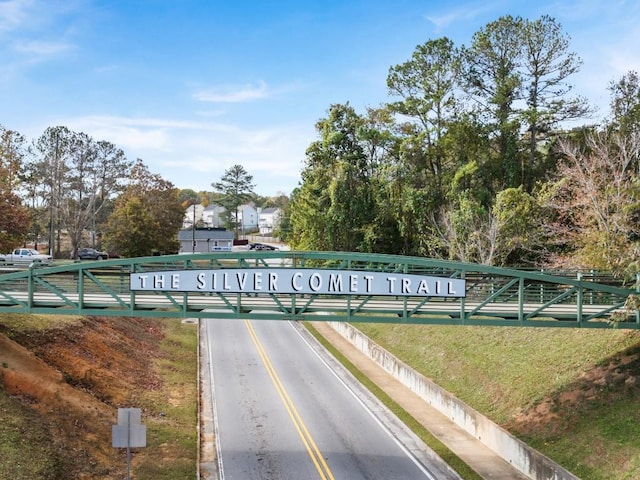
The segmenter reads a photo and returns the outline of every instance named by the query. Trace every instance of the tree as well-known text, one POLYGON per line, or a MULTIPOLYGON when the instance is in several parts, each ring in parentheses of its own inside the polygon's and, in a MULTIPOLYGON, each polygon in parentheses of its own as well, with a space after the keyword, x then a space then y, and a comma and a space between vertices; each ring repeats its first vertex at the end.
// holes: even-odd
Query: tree
POLYGON ((180 202, 184 205, 184 204, 191 205, 195 203, 199 203, 201 197, 195 190, 191 189, 181 189, 179 194, 179 198, 180 202))
POLYGON ((478 112, 492 125, 496 136, 498 168, 493 176, 497 191, 509 186, 517 186, 521 178, 518 146, 517 142, 519 129, 518 115, 514 105, 516 101, 522 98, 522 80, 521 69, 522 53, 521 46, 523 21, 520 17, 504 16, 491 23, 473 35, 471 46, 462 49, 462 70, 461 80, 463 89, 469 93, 474 101, 478 112))
POLYGON ((177 252, 179 246, 177 238, 184 218, 184 211, 179 198, 179 190, 159 175, 151 173, 141 159, 138 159, 131 170, 131 181, 125 190, 116 200, 114 210, 108 219, 105 228, 104 242, 110 250, 117 251, 125 256, 141 256, 150 255, 156 252, 172 253, 177 252))
POLYGON ((100 225, 105 222, 113 207, 113 200, 116 195, 124 190, 130 175, 133 162, 128 160, 123 151, 114 144, 105 140, 101 140, 96 143, 97 167, 94 173, 96 179, 91 179, 92 183, 98 187, 97 194, 97 198, 94 204, 94 211, 93 213, 94 225, 100 225))
POLYGON ((449 125, 457 113, 457 101, 454 94, 456 86, 456 73, 458 69, 459 55, 452 42, 447 38, 440 38, 418 46, 409 61, 391 68, 386 82, 390 93, 399 96, 402 100, 389 104, 391 111, 401 114, 419 126, 414 132, 414 141, 423 145, 425 165, 433 179, 432 186, 439 190, 443 181, 445 153, 442 141, 449 125))
POLYGON ((162 251, 155 248, 157 236, 153 229, 156 225, 156 221, 143 199, 135 196, 124 196, 116 202, 116 207, 107 220, 104 242, 108 246, 110 251, 115 251, 126 257, 150 256, 155 251, 162 251))
POLYGON ((122 151, 110 143, 105 141, 97 142, 84 133, 72 133, 67 166, 66 193, 61 204, 61 224, 66 228, 72 243, 72 251, 76 253, 83 241, 83 234, 87 231, 91 232, 91 240, 92 246, 96 247, 97 223, 98 216, 103 208, 110 204, 105 201, 124 187, 123 182, 129 175, 130 164, 122 151))
POLYGON ((523 21, 523 89, 527 107, 522 114, 529 134, 528 163, 527 168, 522 168, 524 178, 523 182, 528 192, 532 190, 535 173, 536 159, 538 155, 538 144, 552 133, 553 129, 561 122, 586 116, 590 110, 584 97, 566 98, 573 87, 566 83, 568 78, 579 70, 581 62, 575 53, 569 52, 569 39, 562 33, 560 25, 551 17, 544 16, 535 21, 523 21))
MULTIPOLYGON (((65 229, 71 241, 72 251, 76 252, 84 240, 83 236, 87 230, 92 233, 92 245, 96 246, 98 224, 107 217, 101 213, 112 204, 109 200, 123 188, 125 179, 129 177, 130 163, 121 150, 108 141, 96 141, 85 133, 71 131, 65 127, 48 128, 35 143, 35 149, 40 155, 28 169, 28 178, 42 181, 47 187, 47 200, 50 219, 50 243, 53 244, 53 232, 65 229)), ((58 238, 56 253, 59 253, 60 242, 58 238)))
POLYGON ((0 126, 0 188, 15 192, 21 185, 22 179, 21 175, 23 167, 26 150, 26 139, 19 133, 0 126))
POLYGON ((469 195, 462 195, 458 201, 444 207, 441 215, 442 221, 440 225, 439 232, 442 243, 448 248, 449 258, 464 262, 475 262, 492 266, 497 247, 498 229, 498 223, 493 213, 469 195))
POLYGON ((624 135, 630 133, 640 131, 640 77, 636 71, 630 71, 616 82, 610 82, 609 89, 611 96, 611 124, 613 128, 619 131, 624 135))
POLYGON ((0 252, 7 252, 16 247, 24 244, 31 224, 31 220, 28 210, 23 204, 17 193, 21 186, 21 175, 25 151, 25 140, 20 134, 0 126, 0 252))
POLYGON ((306 153, 306 164, 301 173, 301 186, 293 192, 292 197, 290 222, 291 230, 289 237, 289 242, 292 248, 300 250, 315 250, 326 251, 333 250, 333 243, 331 239, 331 225, 326 213, 329 209, 331 200, 328 191, 332 167, 332 163, 323 153, 320 142, 316 141, 309 146, 306 153))
POLYGON ((398 253, 434 256, 439 249, 433 224, 445 199, 445 193, 453 167, 454 157, 446 145, 449 130, 458 117, 460 105, 455 95, 460 61, 460 54, 448 37, 428 41, 416 48, 409 61, 391 68, 387 78, 389 93, 401 99, 387 105, 390 111, 401 116, 396 119, 401 122, 396 126, 394 148, 387 157, 386 172, 389 182, 382 181, 382 185, 387 185, 386 191, 387 201, 378 205, 379 222, 389 235, 400 234, 402 240, 396 244, 400 249, 398 253), (393 205, 397 222, 395 226, 388 215, 394 215, 384 203, 393 205))
POLYGON ((370 222, 373 211, 371 184, 370 184, 372 168, 369 162, 372 158, 367 156, 364 146, 366 142, 362 137, 362 128, 367 121, 357 114, 350 105, 335 105, 330 109, 328 118, 318 124, 322 132, 322 147, 326 155, 332 162, 332 172, 328 187, 330 203, 327 213, 331 228, 330 233, 333 243, 332 249, 343 251, 358 251, 362 248, 363 236, 363 228, 370 222))
POLYGON ((14 193, 6 189, 0 189, 0 252, 7 252, 13 249, 17 246, 23 245, 30 227, 30 220, 28 210, 23 206, 19 197, 14 193))
POLYGON ((220 181, 212 184, 212 188, 221 193, 220 203, 226 210, 228 224, 233 223, 235 236, 238 237, 238 227, 240 217, 239 212, 239 207, 253 198, 254 192, 253 176, 249 175, 242 165, 234 165, 225 172, 220 181), (235 211, 235 217, 231 216, 235 211))
POLYGON ((278 238, 282 241, 286 243, 290 243, 291 225, 291 204, 289 200, 284 206, 280 207, 282 213, 277 224, 274 229, 273 235, 278 238))
POLYGON ((364 147, 363 128, 366 124, 366 120, 357 114, 352 107, 348 105, 332 105, 327 118, 317 122, 316 128, 321 137, 307 149, 307 163, 302 174, 303 184, 292 200, 297 205, 291 218, 293 243, 297 248, 321 250, 354 251, 362 250, 365 227, 373 220, 374 207, 371 185, 372 165, 364 147))
POLYGON ((61 126, 47 128, 41 136, 33 142, 33 150, 35 155, 39 154, 39 158, 34 158, 33 162, 28 168, 32 181, 44 186, 42 193, 48 210, 49 252, 52 256, 60 255, 60 244, 61 210, 66 188, 66 180, 67 170, 66 159, 70 151, 72 133, 68 128, 61 126))
POLYGON ((548 186, 544 198, 555 216, 548 222, 549 234, 562 247, 552 259, 559 265, 567 267, 595 268, 621 274, 632 264, 637 263, 637 240, 640 236, 637 220, 640 216, 640 186, 637 160, 640 153, 640 133, 625 135, 616 132, 610 135, 605 132, 594 132, 586 136, 584 145, 568 138, 562 140, 558 145, 565 162, 560 164, 556 181, 548 186))
POLYGON ((498 266, 529 267, 536 265, 543 257, 543 253, 546 240, 543 227, 546 220, 543 209, 538 202, 537 198, 523 190, 523 186, 516 188, 510 188, 499 192, 494 203, 492 213, 496 221, 497 231, 496 246, 493 264, 498 266))

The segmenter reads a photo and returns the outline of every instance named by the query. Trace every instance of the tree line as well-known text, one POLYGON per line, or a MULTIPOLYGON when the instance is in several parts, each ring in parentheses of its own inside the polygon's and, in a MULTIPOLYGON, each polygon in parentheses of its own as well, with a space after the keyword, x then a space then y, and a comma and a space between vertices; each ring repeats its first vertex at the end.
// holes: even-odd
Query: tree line
POLYGON ((554 18, 544 16, 534 21, 505 15, 476 32, 468 45, 456 46, 449 38, 438 38, 417 46, 409 61, 390 67, 386 81, 391 101, 358 114, 349 103, 332 105, 316 126, 318 138, 308 147, 300 186, 292 194, 288 240, 294 249, 343 250, 424 256, 501 266, 606 270, 623 275, 637 272, 640 207, 638 200, 638 161, 640 114, 640 82, 636 71, 610 83, 611 113, 602 123, 569 128, 572 123, 589 121, 594 111, 585 99, 574 95, 570 77, 580 70, 581 60, 569 49, 569 39, 554 18))
POLYGON ((169 182, 151 173, 140 158, 135 162, 129 161, 122 150, 111 142, 95 139, 84 133, 59 126, 47 128, 40 137, 30 142, 17 132, 0 126, 0 252, 28 243, 38 248, 44 244, 56 258, 76 253, 80 246, 107 247, 130 254, 149 254, 157 250, 175 251, 177 247, 176 229, 182 225, 183 211, 178 201, 178 190, 169 182), (174 233, 169 238, 163 234, 168 231, 174 233))
POLYGON ((0 253, 21 246, 31 245, 38 249, 46 248, 56 258, 73 258, 80 247, 88 246, 113 252, 128 257, 175 253, 179 250, 178 233, 183 226, 186 207, 195 204, 218 203, 228 209, 227 222, 233 228, 232 215, 241 203, 252 201, 268 206, 284 205, 289 199, 260 197, 253 193, 252 177, 240 166, 236 165, 228 170, 220 181, 212 184, 213 192, 196 192, 190 189, 178 189, 171 182, 152 172, 141 158, 133 162, 127 159, 123 151, 111 142, 94 139, 85 133, 73 131, 63 126, 47 128, 40 137, 29 142, 19 133, 0 126, 0 253))

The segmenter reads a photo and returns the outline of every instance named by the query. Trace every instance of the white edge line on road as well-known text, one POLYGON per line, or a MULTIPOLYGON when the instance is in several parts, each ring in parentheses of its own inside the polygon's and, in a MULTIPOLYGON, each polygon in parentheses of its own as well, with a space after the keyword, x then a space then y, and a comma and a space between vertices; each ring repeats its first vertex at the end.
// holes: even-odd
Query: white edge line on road
POLYGON ((206 340, 208 353, 209 369, 211 394, 211 398, 213 421, 214 435, 216 446, 216 452, 218 467, 219 480, 224 480, 224 472, 222 456, 222 448, 221 450, 218 422, 218 417, 214 378, 213 369, 213 360, 209 334, 209 327, 208 322, 205 322, 204 328, 206 336, 206 340))
POLYGON ((338 380, 374 420, 382 429, 401 449, 425 475, 429 480, 438 480, 438 478, 421 462, 418 459, 391 431, 367 405, 362 400, 356 393, 341 377, 329 364, 312 345, 309 341, 294 324, 292 321, 287 321, 305 343, 309 346, 314 353, 325 366, 338 380))

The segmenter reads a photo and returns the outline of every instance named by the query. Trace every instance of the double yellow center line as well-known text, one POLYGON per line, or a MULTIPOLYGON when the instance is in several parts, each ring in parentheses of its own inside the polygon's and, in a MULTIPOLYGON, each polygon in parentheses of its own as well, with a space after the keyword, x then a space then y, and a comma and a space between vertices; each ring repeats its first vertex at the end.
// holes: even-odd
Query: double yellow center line
POLYGON ((256 347, 262 361, 298 433, 310 457, 322 480, 335 480, 333 475, 326 462, 305 425, 294 404, 277 374, 254 329, 250 322, 245 320, 245 324, 251 338, 256 347))

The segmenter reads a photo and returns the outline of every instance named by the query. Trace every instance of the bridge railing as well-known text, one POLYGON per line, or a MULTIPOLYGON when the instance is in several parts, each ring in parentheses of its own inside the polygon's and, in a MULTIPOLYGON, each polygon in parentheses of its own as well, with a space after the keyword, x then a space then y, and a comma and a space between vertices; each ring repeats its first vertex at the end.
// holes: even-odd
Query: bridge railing
POLYGON ((601 327, 613 324, 623 328, 640 328, 637 310, 626 308, 625 303, 636 290, 594 281, 587 275, 562 276, 545 272, 526 271, 415 257, 339 252, 246 252, 179 255, 71 263, 0 274, 0 312, 39 312, 118 315, 211 316, 207 311, 214 307, 218 316, 265 318, 316 319, 319 312, 329 312, 334 320, 499 325, 601 327), (262 294, 258 295, 151 292, 132 292, 129 281, 131 274, 180 270, 222 270, 231 268, 300 269, 326 269, 427 275, 464 280, 467 294, 464 298, 432 297, 383 297, 356 295, 329 296, 325 295, 262 294))

